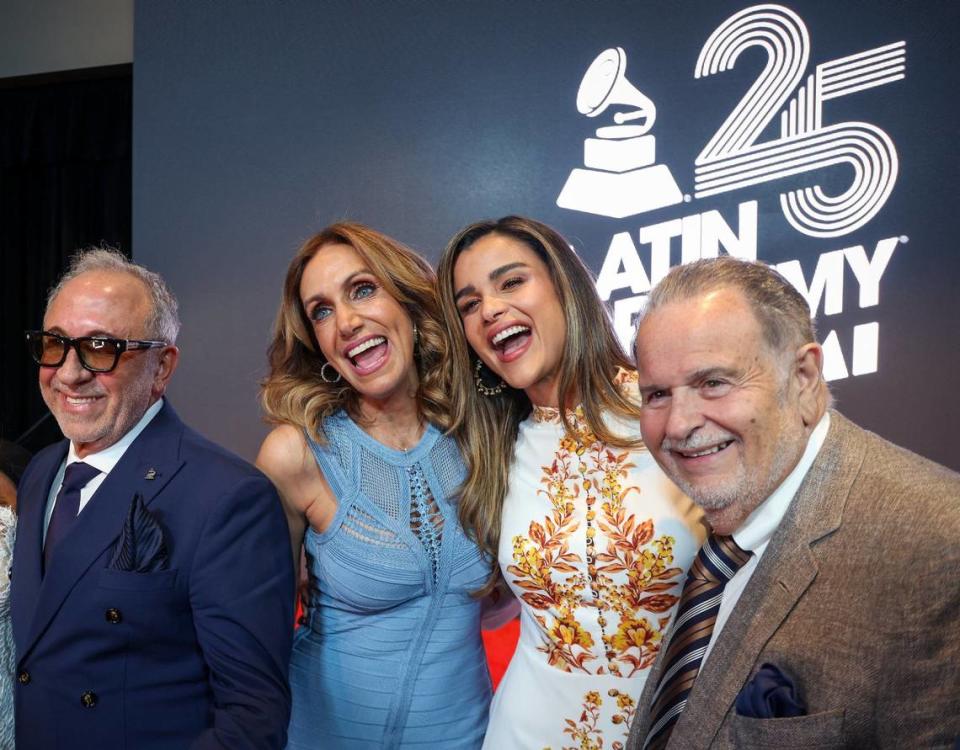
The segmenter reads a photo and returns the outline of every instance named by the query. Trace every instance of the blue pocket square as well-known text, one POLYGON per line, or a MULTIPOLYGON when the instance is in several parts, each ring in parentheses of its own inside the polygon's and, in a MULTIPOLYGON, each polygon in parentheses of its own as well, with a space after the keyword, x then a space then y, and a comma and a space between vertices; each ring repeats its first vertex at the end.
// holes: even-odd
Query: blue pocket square
POLYGON ((805 716, 808 711, 791 676, 773 664, 764 663, 749 682, 742 688, 736 699, 735 705, 737 713, 742 716, 763 719, 805 716))
POLYGON ((168 563, 168 555, 165 543, 163 530, 156 518, 146 507, 140 494, 135 494, 122 529, 113 557, 108 567, 115 570, 143 573, 148 573, 166 570, 168 563))

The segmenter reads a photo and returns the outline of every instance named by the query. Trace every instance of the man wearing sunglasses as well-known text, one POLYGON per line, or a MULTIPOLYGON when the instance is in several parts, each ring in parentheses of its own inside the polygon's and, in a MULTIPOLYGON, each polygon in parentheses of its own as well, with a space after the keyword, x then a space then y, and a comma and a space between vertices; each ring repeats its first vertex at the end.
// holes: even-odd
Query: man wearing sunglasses
POLYGON ((161 278, 111 250, 94 250, 78 256, 49 297, 42 330, 26 332, 28 351, 39 366, 40 392, 68 440, 39 452, 22 477, 19 495, 20 516, 11 583, 11 605, 16 646, 16 745, 21 750, 65 748, 283 748, 289 712, 287 668, 292 632, 294 581, 285 521, 275 492, 263 475, 184 425, 163 396, 179 359, 177 303, 161 278))

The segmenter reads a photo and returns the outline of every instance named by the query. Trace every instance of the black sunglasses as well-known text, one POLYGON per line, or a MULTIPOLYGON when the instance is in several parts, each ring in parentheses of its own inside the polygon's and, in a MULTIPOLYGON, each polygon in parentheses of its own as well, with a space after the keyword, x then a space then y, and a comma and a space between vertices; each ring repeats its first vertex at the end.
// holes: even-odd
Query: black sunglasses
POLYGON ((101 336, 94 336, 71 338, 44 331, 26 331, 25 336, 28 349, 34 361, 39 365, 45 367, 59 367, 64 363, 71 347, 76 350, 80 364, 89 371, 97 373, 106 373, 115 369, 122 354, 127 351, 151 349, 168 346, 167 342, 159 341, 119 339, 101 336))

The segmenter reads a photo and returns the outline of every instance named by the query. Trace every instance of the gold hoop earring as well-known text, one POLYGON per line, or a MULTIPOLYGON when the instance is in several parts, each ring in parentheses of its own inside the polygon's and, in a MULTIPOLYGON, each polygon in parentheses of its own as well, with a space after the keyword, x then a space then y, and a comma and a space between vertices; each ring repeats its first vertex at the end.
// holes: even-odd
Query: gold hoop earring
POLYGON ((477 391, 484 397, 493 397, 501 394, 506 386, 505 381, 501 378, 497 384, 493 386, 489 386, 483 382, 482 371, 484 367, 482 360, 478 358, 475 365, 475 382, 477 391))

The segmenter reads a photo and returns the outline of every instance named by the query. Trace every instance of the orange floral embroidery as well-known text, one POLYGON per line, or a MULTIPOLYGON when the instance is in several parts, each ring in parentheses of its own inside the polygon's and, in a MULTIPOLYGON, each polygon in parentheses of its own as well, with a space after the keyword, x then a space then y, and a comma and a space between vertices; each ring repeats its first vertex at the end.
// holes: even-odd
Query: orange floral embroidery
POLYGON ((630 676, 652 664, 658 652, 662 632, 679 597, 666 592, 679 585, 683 571, 672 565, 674 539, 666 534, 656 538, 652 519, 640 520, 623 506, 626 499, 641 488, 624 485, 632 465, 629 451, 615 451, 599 441, 586 424, 579 409, 571 415, 576 436, 563 435, 551 465, 542 467, 540 494, 549 500, 551 511, 541 522, 531 521, 527 534, 512 537, 513 563, 506 568, 515 586, 522 590, 521 598, 536 611, 534 615, 540 626, 543 643, 537 648, 547 654, 548 664, 564 671, 630 676), (587 563, 568 547, 573 534, 580 528, 580 521, 574 514, 574 500, 582 497, 586 504, 587 563), (598 609, 603 641, 600 645, 575 617, 579 608, 590 604, 598 609), (640 614, 639 610, 664 616, 652 620, 640 614), (605 655, 605 665, 593 664, 605 655), (604 534, 601 550, 597 532, 604 534))
MULTIPOLYGON (((603 729, 598 726, 602 712, 603 700, 597 691, 590 691, 584 697, 582 704, 583 708, 578 721, 569 718, 563 719, 566 725, 562 732, 569 735, 576 744, 571 746, 564 746, 561 750, 601 750, 604 746, 603 729)), ((629 728, 636 710, 635 701, 631 696, 616 689, 609 689, 608 696, 615 699, 616 706, 611 717, 612 724, 623 727, 622 739, 626 739, 629 733, 629 728)), ((612 742, 612 750, 622 750, 625 744, 618 739, 612 742)))
POLYGON ((579 723, 569 719, 564 720, 567 725, 563 732, 570 735, 577 745, 562 748, 562 750, 600 750, 603 746, 602 729, 598 728, 597 724, 600 717, 600 708, 602 704, 602 700, 598 692, 592 690, 586 694, 582 705, 584 709, 579 718, 579 723))
POLYGON ((539 492, 550 500, 552 511, 542 524, 532 521, 526 538, 518 534, 513 540, 513 563, 506 570, 515 577, 514 584, 524 590, 520 597, 536 610, 554 610, 557 614, 551 626, 541 614, 536 616, 542 630, 549 637, 541 649, 548 654, 548 663, 565 671, 588 671, 583 663, 594 658, 592 636, 577 623, 573 613, 586 583, 584 577, 573 564, 582 562, 582 558, 569 550, 569 539, 580 524, 575 517, 573 499, 579 492, 571 465, 573 451, 561 449, 550 467, 544 467, 545 475, 541 481, 545 488, 539 492), (562 580, 554 577, 553 572, 571 574, 562 580))

